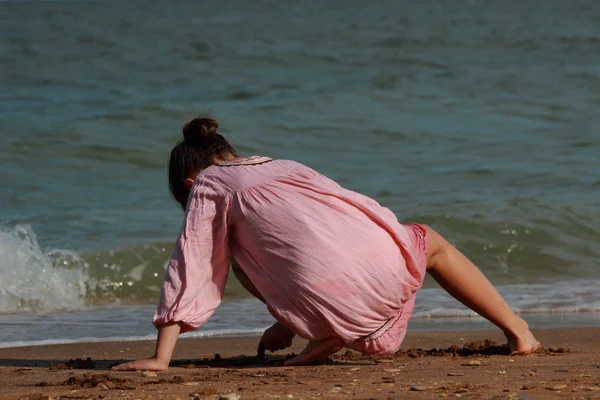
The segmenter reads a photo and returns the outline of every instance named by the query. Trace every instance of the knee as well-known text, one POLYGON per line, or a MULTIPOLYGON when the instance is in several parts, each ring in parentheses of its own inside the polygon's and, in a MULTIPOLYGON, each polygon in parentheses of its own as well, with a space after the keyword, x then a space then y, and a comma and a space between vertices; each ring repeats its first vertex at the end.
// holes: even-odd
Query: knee
POLYGON ((424 228, 428 235, 431 233, 429 232, 434 232, 433 228, 432 228, 427 224, 423 224, 419 223, 418 225, 424 228))

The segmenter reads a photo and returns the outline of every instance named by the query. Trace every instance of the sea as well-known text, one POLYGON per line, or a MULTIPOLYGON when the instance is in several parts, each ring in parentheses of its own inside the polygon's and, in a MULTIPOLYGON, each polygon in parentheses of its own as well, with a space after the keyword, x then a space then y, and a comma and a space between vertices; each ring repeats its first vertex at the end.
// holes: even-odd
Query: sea
MULTIPOLYGON (((217 0, 164 2, 130 1, 0 1, 0 348, 36 344, 148 339, 157 333, 151 323, 165 269, 184 215, 167 192, 167 164, 170 150, 180 139, 183 121, 206 112, 219 120, 223 133, 244 156, 261 155, 303 162, 348 188, 372 197, 393 211, 401 222, 415 221, 431 225, 475 262, 533 328, 600 326, 600 3, 596 0, 502 0, 385 0, 365 1, 217 0)), ((200 337, 258 334, 274 321, 263 305, 251 298, 231 276, 222 304, 204 327, 185 336, 200 337)), ((469 330, 494 328, 427 280, 419 296, 409 331, 469 330)))

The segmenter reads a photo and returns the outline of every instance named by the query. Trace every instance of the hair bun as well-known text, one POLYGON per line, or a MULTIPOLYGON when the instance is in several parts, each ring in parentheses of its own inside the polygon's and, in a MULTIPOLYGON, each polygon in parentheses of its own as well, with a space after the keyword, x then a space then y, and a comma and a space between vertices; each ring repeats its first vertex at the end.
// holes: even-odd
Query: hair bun
POLYGON ((216 120, 208 118, 194 118, 194 119, 186 123, 183 128, 183 135, 186 142, 191 145, 204 145, 212 142, 216 137, 219 124, 216 120))

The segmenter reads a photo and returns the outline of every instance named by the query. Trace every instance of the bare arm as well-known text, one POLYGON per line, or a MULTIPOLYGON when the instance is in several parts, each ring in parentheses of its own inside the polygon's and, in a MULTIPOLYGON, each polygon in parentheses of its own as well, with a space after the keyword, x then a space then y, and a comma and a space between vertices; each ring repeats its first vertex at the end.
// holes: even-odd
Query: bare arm
POLYGON ((174 348, 181 330, 181 326, 176 322, 163 325, 159 328, 155 353, 151 358, 134 361, 118 365, 112 368, 112 370, 117 371, 147 370, 156 371, 160 371, 168 369, 174 348))

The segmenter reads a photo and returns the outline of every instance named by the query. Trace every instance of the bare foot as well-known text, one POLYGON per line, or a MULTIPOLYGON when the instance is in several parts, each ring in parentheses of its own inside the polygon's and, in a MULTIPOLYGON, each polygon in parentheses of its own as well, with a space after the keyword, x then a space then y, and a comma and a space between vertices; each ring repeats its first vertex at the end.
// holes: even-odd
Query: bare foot
POLYGON ((541 349, 542 345, 536 340, 531 331, 527 327, 526 331, 520 334, 512 335, 507 335, 508 343, 510 347, 511 351, 511 355, 527 355, 535 352, 540 349, 541 349))
POLYGON ((299 355, 284 362, 283 366, 306 365, 315 364, 326 360, 328 356, 337 352, 343 348, 343 346, 338 339, 321 339, 323 340, 310 341, 299 355))
POLYGON ((121 364, 115 366, 110 369, 113 371, 163 371, 168 369, 169 363, 168 361, 164 362, 154 358, 149 359, 144 359, 121 364))

